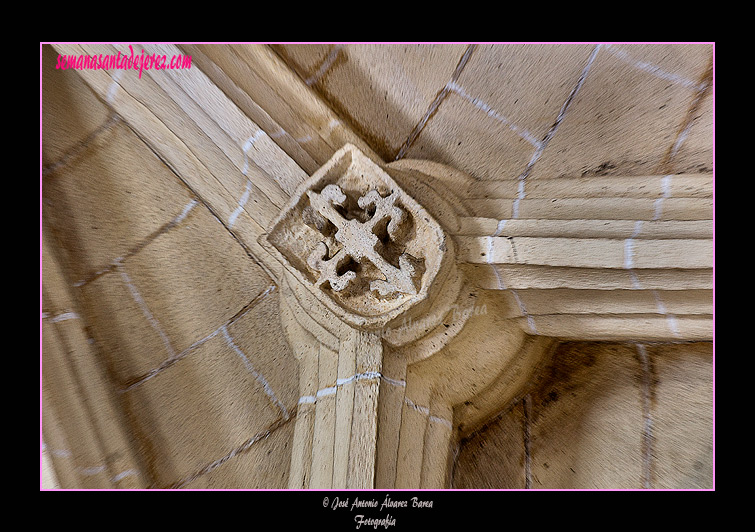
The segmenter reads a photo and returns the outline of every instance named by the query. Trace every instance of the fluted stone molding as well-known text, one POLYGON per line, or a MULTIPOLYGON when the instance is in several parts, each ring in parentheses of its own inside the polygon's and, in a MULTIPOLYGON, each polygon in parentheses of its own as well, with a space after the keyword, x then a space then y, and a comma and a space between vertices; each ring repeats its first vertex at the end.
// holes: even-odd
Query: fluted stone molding
MULTIPOLYGON (((300 392, 289 488, 437 488, 446 486, 459 429, 481 421, 516 393, 551 340, 532 338, 515 320, 507 319, 500 296, 477 289, 457 266, 457 245, 451 235, 460 230, 464 207, 432 176, 418 171, 383 167, 348 144, 299 188, 259 243, 285 267, 280 308, 284 326, 300 365, 300 392), (467 408, 461 418, 453 411, 459 406, 467 408)), ((455 172, 435 166, 434 171, 455 172)))
MULTIPOLYGON (((280 288, 281 317, 290 344, 299 362, 300 379, 289 487, 446 487, 455 444, 515 398, 552 345, 562 340, 686 342, 712 340, 713 199, 711 174, 696 174, 479 180, 436 162, 403 159, 385 164, 262 47, 250 47, 248 59, 284 75, 272 88, 295 95, 313 133, 320 132, 322 162, 331 151, 337 152, 321 166, 289 138, 277 136, 280 126, 229 83, 221 69, 208 62, 202 70, 149 73, 142 80, 102 70, 80 70, 80 78, 171 168, 263 268, 280 288), (366 253, 373 242, 375 247, 390 266, 374 264, 366 253), (342 180, 344 169, 367 171, 342 180), (378 210, 387 216, 370 224, 378 210)), ((113 45, 55 44, 58 53, 81 54, 112 51, 113 45)), ((176 46, 162 45, 152 47, 169 55, 182 52, 176 46)))

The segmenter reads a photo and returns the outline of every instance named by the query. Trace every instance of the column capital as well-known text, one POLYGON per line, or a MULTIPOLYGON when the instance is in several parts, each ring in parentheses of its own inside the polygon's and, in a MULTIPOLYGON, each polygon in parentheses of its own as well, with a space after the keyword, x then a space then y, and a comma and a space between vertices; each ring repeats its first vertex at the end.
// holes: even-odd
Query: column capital
POLYGON ((403 162, 386 165, 372 160, 352 145, 346 145, 300 186, 258 242, 284 267, 281 279, 281 314, 285 331, 300 364, 300 390, 289 483, 292 488, 343 488, 444 487, 460 423, 454 410, 481 393, 486 406, 464 419, 480 417, 510 392, 494 385, 502 381, 515 388, 526 374, 533 350, 525 348, 527 334, 517 325, 490 327, 502 315, 503 299, 480 290, 458 268, 454 235, 467 212, 464 204, 442 185, 445 179, 472 179, 442 165, 403 162), (500 375, 513 368, 515 377, 503 380, 500 375), (495 387, 492 397, 484 394, 495 387))

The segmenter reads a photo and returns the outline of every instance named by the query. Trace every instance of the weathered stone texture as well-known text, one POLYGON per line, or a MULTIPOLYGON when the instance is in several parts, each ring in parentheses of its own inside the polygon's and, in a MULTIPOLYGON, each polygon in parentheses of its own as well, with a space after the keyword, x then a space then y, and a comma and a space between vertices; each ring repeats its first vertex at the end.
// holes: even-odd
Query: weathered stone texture
POLYGON ((709 489, 714 486, 713 407, 714 122, 713 44, 335 44, 133 45, 138 52, 195 55, 192 68, 144 71, 55 69, 58 54, 111 53, 128 45, 67 43, 42 46, 41 247, 43 453, 62 488, 301 488, 305 487, 630 488, 709 489))

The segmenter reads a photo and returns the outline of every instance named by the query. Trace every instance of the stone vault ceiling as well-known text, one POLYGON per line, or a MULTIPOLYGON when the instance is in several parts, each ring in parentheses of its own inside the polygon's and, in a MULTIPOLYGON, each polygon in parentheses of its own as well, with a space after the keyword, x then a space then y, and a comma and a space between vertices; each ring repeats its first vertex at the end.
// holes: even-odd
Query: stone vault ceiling
POLYGON ((59 486, 104 488, 519 487, 710 487, 712 483, 713 199, 713 44, 607 44, 311 44, 287 44, 46 44, 42 46, 41 219, 42 433, 59 486), (162 70, 55 69, 59 57, 127 53, 191 57, 191 68, 162 70), (578 415, 586 422, 579 444, 601 459, 588 467, 576 453, 558 461, 560 449, 577 445, 556 428, 578 415))

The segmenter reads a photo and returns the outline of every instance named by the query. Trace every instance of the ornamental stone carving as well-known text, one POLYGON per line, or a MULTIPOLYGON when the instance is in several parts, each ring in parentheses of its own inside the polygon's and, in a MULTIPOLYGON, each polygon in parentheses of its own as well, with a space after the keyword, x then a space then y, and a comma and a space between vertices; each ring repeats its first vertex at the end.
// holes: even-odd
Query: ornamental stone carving
POLYGON ((380 327, 426 298, 430 287, 441 269, 447 249, 446 236, 439 224, 382 169, 355 148, 347 146, 303 184, 273 224, 263 244, 324 304, 349 325, 368 329, 380 327))
POLYGON ((404 160, 387 164, 372 160, 348 143, 301 185, 258 241, 281 265, 281 322, 299 363, 300 393, 297 409, 289 481, 289 488, 340 488, 441 487, 446 485, 457 431, 465 424, 479 423, 514 395, 545 345, 531 340, 521 328, 500 320, 507 315, 504 299, 478 290, 457 264, 457 246, 452 235, 459 230, 459 217, 469 215, 464 205, 442 183, 467 182, 470 178, 449 167, 425 161, 404 160))

